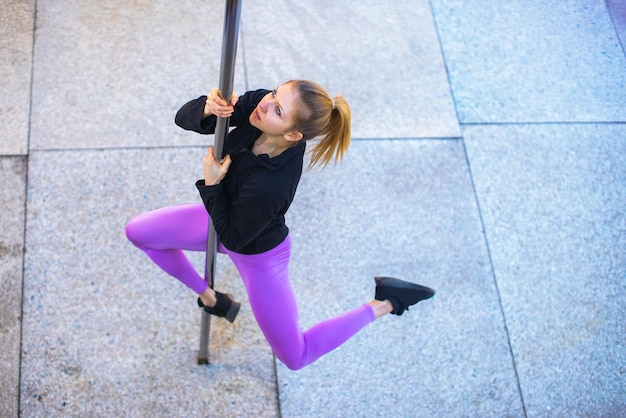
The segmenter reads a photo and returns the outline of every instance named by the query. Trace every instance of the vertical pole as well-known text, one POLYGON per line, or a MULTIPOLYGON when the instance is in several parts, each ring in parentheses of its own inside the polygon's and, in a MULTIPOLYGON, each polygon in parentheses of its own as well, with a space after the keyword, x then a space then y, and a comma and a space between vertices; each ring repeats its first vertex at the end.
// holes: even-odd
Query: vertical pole
MULTIPOLYGON (((241 0, 226 0, 226 4, 222 45, 219 89, 225 101, 230 101, 233 90, 234 73, 241 8, 241 0)), ((214 226, 210 221, 205 264, 205 279, 212 289, 214 285, 214 280, 217 238, 214 226)), ((200 344, 197 360, 199 365, 209 363, 208 353, 209 349, 210 315, 202 310, 200 344)), ((218 117, 215 131, 214 150, 217 160, 222 158, 224 139, 228 133, 229 119, 218 117)))

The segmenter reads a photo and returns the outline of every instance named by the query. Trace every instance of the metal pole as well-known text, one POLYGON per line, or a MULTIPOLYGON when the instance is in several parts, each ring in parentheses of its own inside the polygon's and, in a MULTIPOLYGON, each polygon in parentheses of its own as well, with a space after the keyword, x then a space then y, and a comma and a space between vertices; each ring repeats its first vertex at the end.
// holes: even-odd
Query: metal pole
MULTIPOLYGON (((233 83, 241 7, 241 0, 226 0, 226 4, 222 45, 219 89, 224 99, 229 102, 233 91, 233 83)), ((216 233, 212 222, 210 222, 205 263, 205 279, 212 289, 214 285, 215 262, 216 256, 216 233)), ((197 360, 199 365, 209 363, 208 353, 209 349, 210 315, 202 310, 200 344, 197 360)), ((214 145, 215 157, 221 160, 223 151, 223 142, 228 132, 229 118, 218 117, 215 132, 214 145)))

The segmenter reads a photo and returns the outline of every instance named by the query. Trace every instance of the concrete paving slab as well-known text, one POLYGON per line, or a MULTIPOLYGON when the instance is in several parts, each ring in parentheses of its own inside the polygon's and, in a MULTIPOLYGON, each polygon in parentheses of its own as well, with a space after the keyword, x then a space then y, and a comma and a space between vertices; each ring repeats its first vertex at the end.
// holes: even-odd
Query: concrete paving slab
POLYGON ((441 0, 432 1, 460 123, 517 122, 549 122, 626 121, 626 75, 624 71, 626 61, 604 2, 600 1, 573 0, 555 3, 536 0, 522 2, 441 0))
MULTIPOLYGON (((403 416, 620 416, 626 404, 623 366, 626 362, 624 293, 626 224, 623 211, 626 125, 468 126, 464 132, 472 176, 468 170, 463 144, 457 140, 380 140, 404 137, 461 137, 446 72, 447 67, 461 120, 467 123, 525 121, 624 121, 626 99, 621 1, 523 2, 431 1, 438 21, 434 24, 428 0, 343 5, 331 2, 245 4, 235 89, 240 92, 297 77, 317 79, 334 94, 345 94, 354 108, 354 136, 376 140, 356 140, 343 166, 305 174, 289 219, 294 241, 292 276, 305 328, 373 298, 373 274, 398 275, 436 287, 437 295, 400 318, 390 317, 372 325, 336 351, 295 373, 275 361, 252 317, 238 275, 228 260, 218 257, 218 281, 244 303, 236 324, 213 320, 212 366, 195 365, 200 318, 193 294, 160 271, 124 239, 123 225, 130 216, 155 207, 198 200, 194 186, 207 138, 181 131, 171 122, 179 105, 217 85, 224 3, 87 1, 37 1, 37 41, 32 49, 34 1, 4 3, 0 20, 0 77, 6 100, 1 105, 0 154, 27 154, 30 58, 34 54, 30 163, 20 158, 0 158, 0 178, 6 186, 0 194, 4 248, 0 262, 4 298, 1 343, 0 416, 380 416, 392 414, 403 416), (24 245, 15 231, 23 216, 25 167, 29 167, 21 386, 17 387, 21 289, 21 258, 24 245)), ((192 257, 201 269, 202 255, 192 257)))
POLYGON ((0 244, 0 417, 13 417, 18 415, 21 324, 21 317, 24 240, 26 162, 24 157, 0 157, 0 182, 3 186, 0 190, 0 229, 1 233, 0 244))
POLYGON ((33 43, 35 0, 5 0, 2 5, 2 13, 0 13, 0 91, 2 95, 0 102, 0 155, 23 155, 27 154, 28 141, 31 75, 33 43))
MULTIPOLYGON (((64 2, 38 1, 33 102, 31 149, 98 148, 203 144, 206 138, 187 134, 173 124, 175 112, 188 100, 206 93, 218 84, 224 11, 224 3, 172 2, 79 1, 74 0, 64 2)), ((236 91, 244 91, 243 66, 237 66, 236 91)))
POLYGON ((288 220, 293 236, 292 278, 304 329, 374 299, 374 275, 391 275, 431 286, 438 292, 433 299, 418 305, 400 317, 390 316, 371 324, 344 345, 301 370, 292 372, 279 362, 278 373, 282 416, 286 417, 457 416, 522 416, 523 412, 505 331, 462 144, 456 140, 364 140, 353 143, 343 165, 323 171, 312 171, 304 175, 288 220))
MULTIPOLYGON (((200 325, 200 313, 193 293, 158 269, 124 237, 124 226, 127 220, 141 212, 166 205, 199 201, 194 183, 201 170, 204 148, 32 152, 29 167, 27 250, 24 291, 24 325, 21 390, 21 412, 23 416, 263 416, 272 417, 278 415, 273 355, 252 318, 241 281, 230 262, 218 257, 218 286, 236 295, 244 305, 234 325, 218 318, 212 321, 211 366, 196 365, 200 325)), ((198 266, 203 266, 203 256, 192 258, 198 266)))
POLYGON ((353 135, 360 138, 458 137, 460 133, 445 69, 428 0, 383 2, 372 0, 348 3, 329 0, 311 0, 295 2, 276 0, 269 2, 247 2, 242 9, 248 84, 253 88, 273 86, 293 78, 312 79, 326 87, 331 95, 344 95, 353 106, 353 135))
POLYGON ((624 197, 626 193, 626 125, 576 125, 467 127, 464 131, 470 163, 483 217, 496 277, 501 294, 528 416, 622 416, 626 405, 625 365, 626 361, 626 303, 623 296, 626 290, 626 216, 624 212, 624 197))

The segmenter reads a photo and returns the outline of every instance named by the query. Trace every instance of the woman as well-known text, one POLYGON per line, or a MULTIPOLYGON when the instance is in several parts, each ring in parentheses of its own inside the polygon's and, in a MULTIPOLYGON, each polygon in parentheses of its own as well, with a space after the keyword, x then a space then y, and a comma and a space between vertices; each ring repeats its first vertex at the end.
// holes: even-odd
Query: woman
POLYGON ((254 316, 277 357, 292 370, 300 369, 342 344, 369 323, 388 313, 400 315, 410 306, 434 295, 433 289, 387 277, 376 277, 375 299, 342 315, 322 322, 303 332, 298 323, 298 311, 288 274, 291 242, 284 216, 293 200, 302 171, 306 140, 320 138, 312 151, 311 166, 341 160, 350 142, 350 109, 345 99, 339 96, 332 99, 322 87, 310 81, 292 80, 272 90, 251 91, 226 103, 217 89, 184 105, 176 115, 176 123, 183 128, 203 134, 213 134, 218 117, 229 117, 233 128, 224 144, 224 160, 216 160, 211 146, 204 160, 204 178, 196 183, 203 203, 170 207, 149 212, 132 219, 125 228, 128 239, 147 254, 158 266, 198 294, 198 305, 211 314, 233 321, 240 307, 230 296, 211 289, 185 256, 183 250, 206 251, 209 215, 214 225, 218 239, 218 251, 229 255, 243 279, 254 316))

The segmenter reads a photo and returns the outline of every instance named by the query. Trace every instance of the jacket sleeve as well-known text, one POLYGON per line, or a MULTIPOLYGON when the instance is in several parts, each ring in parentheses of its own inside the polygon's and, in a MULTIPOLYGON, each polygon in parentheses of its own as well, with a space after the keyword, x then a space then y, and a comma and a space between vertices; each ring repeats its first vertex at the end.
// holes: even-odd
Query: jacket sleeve
POLYGON ((203 180, 199 180, 196 184, 204 204, 210 216, 220 241, 227 248, 233 251, 239 251, 246 246, 261 234, 273 220, 284 212, 286 202, 284 197, 266 189, 265 193, 259 191, 259 185, 253 182, 244 185, 235 199, 231 202, 225 197, 221 184, 206 186, 203 180))
MULTIPOLYGON (((180 108, 175 117, 175 123, 180 127, 186 130, 190 130, 202 134, 213 134, 215 131, 217 118, 214 114, 203 119, 204 105, 208 96, 204 95, 188 102, 180 108)), ((264 89, 260 89, 255 91, 250 91, 239 97, 239 99, 234 108, 234 112, 229 121, 229 126, 238 126, 242 124, 248 123, 248 118, 258 103, 269 90, 264 89)))
POLYGON ((181 107, 175 117, 175 123, 180 127, 186 130, 190 130, 202 134, 213 134, 215 130, 217 118, 214 114, 206 118, 203 118, 204 107, 207 97, 206 95, 190 101, 181 107))

